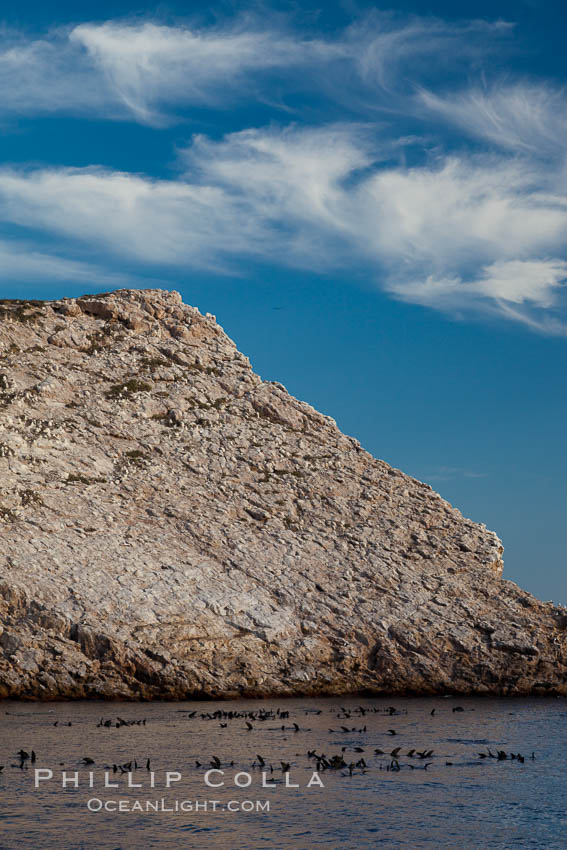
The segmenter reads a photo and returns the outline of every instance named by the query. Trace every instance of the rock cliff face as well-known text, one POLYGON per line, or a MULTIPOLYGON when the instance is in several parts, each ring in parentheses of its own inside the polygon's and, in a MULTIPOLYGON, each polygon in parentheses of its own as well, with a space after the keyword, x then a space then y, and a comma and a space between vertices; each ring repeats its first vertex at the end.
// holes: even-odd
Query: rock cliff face
POLYGON ((503 548, 495 534, 466 519, 426 485, 370 456, 327 417, 289 395, 281 384, 261 381, 215 320, 182 303, 177 292, 128 290, 70 300, 0 303, 0 696, 51 698, 92 696, 167 697, 342 693, 360 691, 400 693, 567 693, 566 610, 542 603, 501 577, 503 548))

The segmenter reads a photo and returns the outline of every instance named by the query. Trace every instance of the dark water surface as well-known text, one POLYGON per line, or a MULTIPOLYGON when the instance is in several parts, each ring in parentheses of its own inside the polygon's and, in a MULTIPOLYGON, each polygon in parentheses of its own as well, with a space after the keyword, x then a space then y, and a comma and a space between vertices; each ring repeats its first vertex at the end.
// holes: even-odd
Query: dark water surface
POLYGON ((344 699, 174 703, 75 702, 42 704, 7 701, 0 703, 0 847, 4 850, 87 850, 213 848, 217 850, 311 850, 315 848, 455 848, 473 850, 488 848, 567 849, 567 701, 563 699, 517 700, 471 699, 344 699), (368 768, 324 769, 318 774, 325 787, 307 785, 317 765, 309 750, 330 757, 342 754, 347 765, 363 758, 368 768), (202 718, 216 711, 251 713, 274 712, 267 720, 251 719, 252 731, 244 718, 202 718), (225 782, 224 787, 207 787, 205 773, 216 755, 224 773, 210 774, 210 782, 225 782), (489 750, 523 755, 526 761, 478 757, 489 750), (35 770, 53 770, 53 777, 34 788, 35 770), (72 779, 78 770, 79 787, 62 788, 62 770, 72 779), (276 781, 275 787, 263 788, 258 754, 265 760, 266 781, 276 781), (193 811, 145 811, 148 805, 172 810, 177 805, 193 805, 193 811), (289 781, 301 787, 286 787, 281 762, 289 763, 289 781), (178 771, 182 778, 166 788, 167 771, 178 771), (122 806, 128 811, 89 811, 88 801, 93 808, 122 806), (397 747, 400 769, 391 769, 391 751, 397 747), (146 720, 145 724, 115 726, 118 717, 128 721, 146 720), (429 757, 406 756, 410 750, 435 752, 429 757), (120 787, 105 789, 105 766, 109 766, 108 779, 120 787), (31 754, 20 769, 19 749, 31 754), (233 782, 240 771, 239 781, 252 783, 239 789, 233 782), (132 771, 111 768, 132 761, 132 771), (113 719, 111 728, 98 725, 101 720, 113 719), (94 759, 94 765, 81 764, 84 757, 94 759), (128 788, 128 779, 144 787, 128 788), (290 714, 283 718, 276 714, 277 708, 290 714), (256 810, 268 801, 270 811, 256 810), (389 755, 374 754, 377 747, 389 755))

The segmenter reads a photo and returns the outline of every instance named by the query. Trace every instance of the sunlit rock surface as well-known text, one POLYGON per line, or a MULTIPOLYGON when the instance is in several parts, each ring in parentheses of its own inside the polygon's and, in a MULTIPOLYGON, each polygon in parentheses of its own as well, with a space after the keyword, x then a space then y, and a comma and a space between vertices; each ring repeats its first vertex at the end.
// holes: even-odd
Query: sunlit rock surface
POLYGON ((98 696, 168 697, 369 692, 412 693, 567 693, 566 610, 539 601, 502 577, 502 545, 494 533, 462 516, 429 487, 372 457, 330 419, 289 395, 281 384, 262 381, 213 318, 183 304, 177 292, 125 290, 71 301, 0 302, 0 695, 44 698, 98 696))

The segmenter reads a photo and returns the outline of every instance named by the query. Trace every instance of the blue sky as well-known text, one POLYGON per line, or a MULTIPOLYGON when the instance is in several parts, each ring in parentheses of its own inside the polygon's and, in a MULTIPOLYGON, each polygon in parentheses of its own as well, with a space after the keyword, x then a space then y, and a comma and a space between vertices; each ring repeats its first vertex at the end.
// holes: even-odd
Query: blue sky
POLYGON ((329 414, 373 454, 428 482, 466 514, 496 530, 505 542, 505 574, 540 596, 567 603, 563 531, 566 500, 565 391, 567 328, 567 98, 564 66, 565 12, 553 2, 400 3, 379 7, 346 1, 321 8, 305 3, 136 6, 124 3, 21 3, 5 14, 0 39, 0 288, 1 297, 55 297, 124 286, 176 288, 188 302, 214 314, 264 378, 280 380, 294 394, 329 414))

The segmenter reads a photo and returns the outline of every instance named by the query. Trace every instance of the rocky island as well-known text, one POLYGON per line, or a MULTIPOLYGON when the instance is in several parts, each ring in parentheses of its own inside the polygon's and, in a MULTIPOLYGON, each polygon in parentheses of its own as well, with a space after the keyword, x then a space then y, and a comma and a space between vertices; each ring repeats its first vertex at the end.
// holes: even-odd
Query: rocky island
POLYGON ((467 519, 429 487, 368 454, 331 419, 292 397, 280 383, 262 381, 213 317, 183 303, 178 293, 158 290, 125 290, 48 302, 3 301, 0 310, 0 696, 43 699, 87 697, 170 698, 367 693, 416 694, 567 694, 567 610, 538 600, 502 577, 502 545, 494 533, 467 519))

